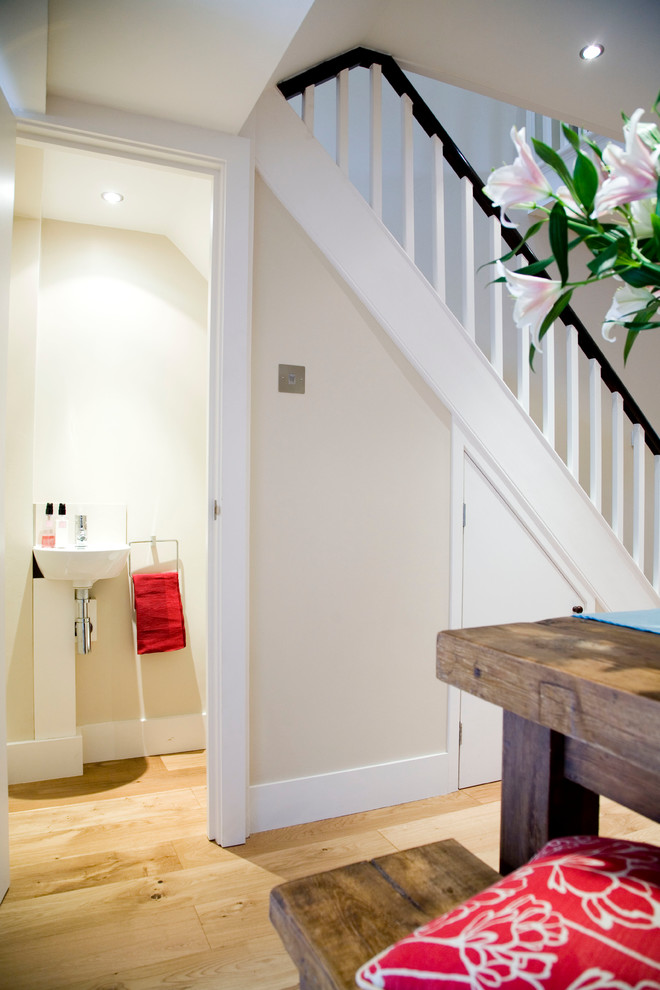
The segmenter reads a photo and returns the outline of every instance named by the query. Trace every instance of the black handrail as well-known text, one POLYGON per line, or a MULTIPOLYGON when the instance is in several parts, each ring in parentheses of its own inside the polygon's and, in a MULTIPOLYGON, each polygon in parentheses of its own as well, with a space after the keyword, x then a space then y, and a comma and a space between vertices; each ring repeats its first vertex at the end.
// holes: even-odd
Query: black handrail
MULTIPOLYGON (((357 47, 279 83, 278 88, 287 100, 303 93, 309 86, 318 85, 336 77, 341 71, 358 67, 369 68, 375 63, 381 66, 383 76, 399 96, 407 95, 411 99, 413 115, 429 137, 436 136, 441 140, 444 158, 460 178, 467 178, 473 188, 473 197, 486 215, 501 218, 500 210, 483 192, 484 182, 478 175, 392 56, 362 47, 357 47)), ((622 395, 624 412, 632 422, 641 425, 644 431, 646 443, 653 454, 660 454, 660 438, 619 376, 573 309, 567 305, 559 318, 564 325, 576 327, 579 346, 588 359, 595 358, 601 369, 601 379, 611 392, 622 395)), ((516 250, 530 264, 538 262, 538 258, 516 229, 502 225, 502 237, 511 250, 516 250)), ((548 275, 547 271, 540 271, 540 275, 548 275)))

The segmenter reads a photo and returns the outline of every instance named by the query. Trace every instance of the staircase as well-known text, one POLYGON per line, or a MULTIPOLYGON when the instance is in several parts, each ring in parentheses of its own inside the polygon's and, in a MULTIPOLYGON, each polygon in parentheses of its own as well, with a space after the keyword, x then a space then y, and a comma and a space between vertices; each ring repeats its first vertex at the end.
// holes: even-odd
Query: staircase
POLYGON ((554 548, 557 562, 589 585, 602 609, 651 608, 660 605, 660 440, 572 309, 548 334, 532 375, 528 363, 529 339, 512 325, 500 284, 487 285, 493 269, 477 274, 479 267, 510 249, 519 235, 502 225, 474 172, 392 58, 359 48, 266 92, 249 121, 257 167, 263 179, 450 411, 454 422, 504 481, 510 500, 532 513, 554 548), (315 108, 324 100, 326 122, 329 99, 334 120, 332 157, 315 136, 315 108), (401 168, 393 168, 383 146, 392 144, 391 112, 399 120, 394 142, 401 168))

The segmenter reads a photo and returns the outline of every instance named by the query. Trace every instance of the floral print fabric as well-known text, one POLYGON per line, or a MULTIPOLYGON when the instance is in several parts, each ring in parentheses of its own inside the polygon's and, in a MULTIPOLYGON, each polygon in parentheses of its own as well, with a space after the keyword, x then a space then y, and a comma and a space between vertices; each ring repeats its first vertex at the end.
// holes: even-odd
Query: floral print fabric
POLYGON ((660 990, 660 848, 651 845, 598 837, 579 836, 550 841, 530 862, 449 913, 431 921, 363 966, 356 975, 356 985, 364 990, 572 990, 660 990))

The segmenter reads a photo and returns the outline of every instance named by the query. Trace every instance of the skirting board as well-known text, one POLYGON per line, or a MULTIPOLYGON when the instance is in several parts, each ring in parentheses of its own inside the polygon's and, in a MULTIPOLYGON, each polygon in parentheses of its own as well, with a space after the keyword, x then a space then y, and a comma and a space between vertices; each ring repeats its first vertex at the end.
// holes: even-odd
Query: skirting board
POLYGON ((41 780, 78 776, 83 773, 83 741, 80 735, 69 737, 62 737, 54 739, 11 742, 7 744, 8 784, 24 783, 41 780))
POLYGON ((82 775, 84 763, 98 762, 204 749, 206 745, 206 715, 198 714, 139 720, 140 719, 78 726, 78 735, 73 737, 12 742, 7 745, 9 784, 82 775))
POLYGON ((139 719, 114 722, 83 725, 78 727, 83 739, 83 758, 85 763, 97 762, 204 749, 206 745, 206 714, 196 714, 147 719, 143 721, 139 719))
POLYGON ((252 786, 249 790, 250 804, 250 829, 252 833, 366 811, 440 795, 455 789, 456 767, 450 753, 443 752, 400 761, 252 786))

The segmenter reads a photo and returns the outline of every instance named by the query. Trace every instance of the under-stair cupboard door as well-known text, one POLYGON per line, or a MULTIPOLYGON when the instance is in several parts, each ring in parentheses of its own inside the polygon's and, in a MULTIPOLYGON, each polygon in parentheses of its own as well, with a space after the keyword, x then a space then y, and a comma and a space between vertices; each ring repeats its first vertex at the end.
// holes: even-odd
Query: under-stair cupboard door
MULTIPOLYGON (((464 476, 463 577, 462 626, 469 627, 523 621, 531 621, 571 614, 574 606, 592 607, 545 551, 530 530, 471 459, 465 454, 464 476)), ((501 778, 502 709, 461 691, 460 713, 461 741, 459 752, 459 787, 466 787, 501 778)))
MULTIPOLYGON (((10 277, 13 204, 15 145, 15 124, 13 115, 0 89, 0 187, 3 191, 0 201, 0 394, 3 398, 0 411, 0 451, 4 452, 6 424, 4 401, 6 394, 6 372, 8 337, 8 306, 10 277)), ((4 643, 4 627, 2 624, 3 634, 0 638, 0 654, 2 675, 0 679, 0 902, 9 887, 9 846, 7 753, 6 740, 6 719, 4 643)), ((4 601, 4 539, 0 544, 0 600, 4 601)), ((0 491, 0 518, 4 518, 4 479, 0 491)), ((0 460, 3 465, 5 460, 3 455, 0 460)))

